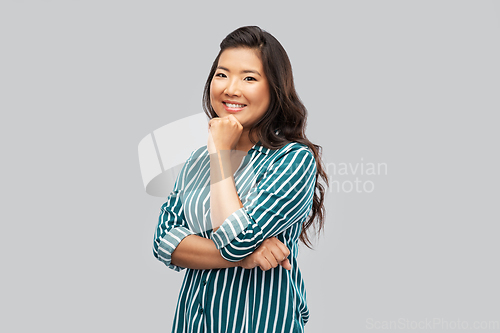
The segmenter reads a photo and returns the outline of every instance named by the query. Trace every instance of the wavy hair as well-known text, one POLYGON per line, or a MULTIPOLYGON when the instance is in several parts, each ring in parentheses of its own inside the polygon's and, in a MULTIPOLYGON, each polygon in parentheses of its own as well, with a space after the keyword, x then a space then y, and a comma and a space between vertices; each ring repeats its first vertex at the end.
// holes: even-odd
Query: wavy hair
POLYGON ((324 229, 325 211, 324 203, 325 187, 317 181, 321 177, 328 187, 328 177, 324 169, 321 157, 322 147, 311 142, 307 139, 305 132, 307 117, 307 110, 299 98, 294 85, 291 63, 285 50, 278 40, 269 33, 256 26, 246 26, 237 29, 225 37, 220 44, 220 50, 212 66, 204 88, 203 97, 203 108, 209 119, 218 117, 212 106, 210 99, 210 87, 217 68, 220 56, 224 50, 232 48, 248 48, 258 50, 269 85, 270 93, 270 102, 267 113, 249 129, 250 140, 255 144, 252 139, 255 132, 265 148, 276 150, 291 142, 297 142, 307 145, 314 154, 317 169, 312 211, 308 219, 304 224, 299 238, 309 249, 312 245, 308 234, 308 229, 313 226, 319 234, 324 229))

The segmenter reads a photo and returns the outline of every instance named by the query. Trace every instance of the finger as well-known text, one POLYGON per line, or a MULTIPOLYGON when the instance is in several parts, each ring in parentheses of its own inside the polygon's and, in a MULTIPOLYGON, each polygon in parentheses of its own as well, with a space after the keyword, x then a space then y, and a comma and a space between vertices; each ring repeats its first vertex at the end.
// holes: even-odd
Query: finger
POLYGON ((265 247, 262 247, 259 252, 253 252, 257 254, 257 259, 259 263, 259 268, 260 266, 261 270, 266 271, 273 267, 272 262, 273 258, 275 261, 274 257, 270 251, 265 247))
POLYGON ((275 243, 277 247, 281 250, 285 257, 288 257, 290 254, 290 252, 287 246, 279 240, 276 237, 276 241, 275 243))
POLYGON ((280 247, 275 244, 272 244, 275 246, 271 247, 271 245, 269 250, 271 251, 274 258, 277 262, 278 263, 279 263, 286 259, 287 256, 286 255, 280 247))
POLYGON ((280 240, 275 237, 269 238, 269 242, 273 245, 269 245, 270 248, 272 248, 276 259, 280 262, 284 260, 285 258, 289 256, 290 252, 286 246, 280 240))
POLYGON ((269 263, 272 268, 277 267, 278 263, 278 261, 274 254, 273 255, 272 251, 268 250, 265 254, 265 257, 269 263))
POLYGON ((214 118, 210 120, 208 124, 209 129, 216 124, 217 120, 217 118, 214 118))
POLYGON ((234 114, 229 114, 227 118, 230 119, 235 122, 239 123, 238 119, 236 118, 234 114))
POLYGON ((266 258, 262 258, 262 259, 259 264, 260 269, 264 271, 266 271, 270 269, 272 267, 269 262, 266 258))
POLYGON ((291 270, 291 264, 289 260, 287 259, 283 261, 280 264, 282 267, 288 270, 291 270))
POLYGON ((233 118, 235 123, 239 129, 242 129, 243 127, 239 120, 233 115, 231 115, 233 118))
POLYGON ((208 123, 211 127, 214 123, 216 123, 222 120, 223 119, 225 118, 223 118, 216 117, 211 119, 210 119, 208 123))

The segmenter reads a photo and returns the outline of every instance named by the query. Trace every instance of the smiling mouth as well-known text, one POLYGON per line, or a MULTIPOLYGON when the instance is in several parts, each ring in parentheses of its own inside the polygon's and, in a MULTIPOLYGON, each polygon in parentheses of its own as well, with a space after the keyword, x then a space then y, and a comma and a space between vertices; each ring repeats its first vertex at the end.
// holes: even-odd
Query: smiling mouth
POLYGON ((229 108, 242 108, 246 106, 245 104, 236 104, 224 102, 221 102, 229 108))

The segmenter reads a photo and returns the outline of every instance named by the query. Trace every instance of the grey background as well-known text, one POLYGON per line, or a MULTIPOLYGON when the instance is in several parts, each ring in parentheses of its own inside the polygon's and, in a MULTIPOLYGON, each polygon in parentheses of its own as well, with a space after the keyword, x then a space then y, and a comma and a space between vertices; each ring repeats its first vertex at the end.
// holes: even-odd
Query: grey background
POLYGON ((449 321, 499 321, 499 181, 498 130, 500 59, 500 6, 498 1, 343 1, 295 3, 283 2, 217 2, 173 4, 163 1, 1 1, 0 6, 0 92, 2 153, 0 251, 2 267, 0 332, 170 332, 177 297, 183 275, 167 268, 153 257, 151 247, 159 210, 164 199, 147 195, 142 183, 137 154, 138 142, 148 133, 172 121, 200 112, 202 89, 221 40, 231 31, 243 25, 260 25, 281 41, 292 60, 297 90, 309 111, 307 134, 312 142, 323 146, 325 163, 387 163, 387 175, 329 175, 335 181, 372 181, 376 188, 370 193, 348 193, 332 188, 326 197, 326 230, 313 251, 301 246, 299 260, 306 285, 311 316, 306 332, 369 332, 368 321, 420 321, 438 318, 449 321))

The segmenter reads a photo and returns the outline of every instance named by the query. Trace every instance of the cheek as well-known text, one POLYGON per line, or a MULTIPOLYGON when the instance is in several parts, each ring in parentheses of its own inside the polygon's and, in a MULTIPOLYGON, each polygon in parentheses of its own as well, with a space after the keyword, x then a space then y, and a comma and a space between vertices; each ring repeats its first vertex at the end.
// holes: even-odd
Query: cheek
POLYGON ((212 81, 211 84, 210 88, 211 94, 212 95, 216 96, 220 94, 221 92, 221 84, 216 81, 212 81))
POLYGON ((213 104, 214 100, 217 93, 217 89, 216 85, 212 82, 210 86, 210 100, 213 106, 213 104))
POLYGON ((263 106, 265 105, 265 106, 269 105, 270 99, 270 95, 268 89, 264 88, 263 88, 261 89, 260 89, 257 95, 263 106))
POLYGON ((213 82, 213 80, 210 85, 210 97, 212 98, 214 94, 216 88, 213 82))

